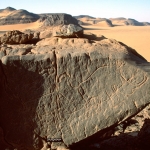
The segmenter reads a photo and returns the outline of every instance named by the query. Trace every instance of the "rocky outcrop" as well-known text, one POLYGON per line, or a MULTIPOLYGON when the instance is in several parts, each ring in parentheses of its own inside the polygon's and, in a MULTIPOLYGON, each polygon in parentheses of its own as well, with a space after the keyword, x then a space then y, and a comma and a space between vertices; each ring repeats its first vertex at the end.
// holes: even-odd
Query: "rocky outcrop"
POLYGON ((68 24, 70 25, 65 25, 58 27, 54 28, 53 31, 53 36, 56 37, 61 37, 65 38, 70 37, 74 38, 77 37, 83 37, 83 28, 79 26, 72 24, 68 24))
POLYGON ((13 30, 15 31, 10 31, 6 32, 3 36, 0 37, 0 43, 5 44, 22 44, 27 43, 27 42, 32 40, 34 36, 32 33, 26 34, 23 33, 17 30, 13 30))
POLYGON ((43 26, 53 26, 64 25, 73 24, 78 25, 78 23, 77 19, 76 19, 70 15, 69 14, 65 14, 58 13, 54 14, 43 14, 39 15, 42 17, 40 17, 39 22, 43 23, 43 26))
MULTIPOLYGON (((5 141, 15 148, 20 149, 26 148, 27 150, 38 149, 42 149, 42 147, 52 147, 54 144, 56 148, 58 144, 53 141, 57 141, 59 146, 62 143, 67 146, 76 145, 81 145, 87 141, 88 145, 91 141, 117 126, 122 122, 135 115, 147 105, 150 101, 149 88, 150 90, 149 72, 147 68, 149 67, 147 61, 134 50, 116 41, 100 37, 93 39, 77 38, 53 38, 45 39, 37 43, 35 47, 32 46, 26 54, 22 55, 6 55, 5 52, 1 59, 0 70, 0 124, 4 134, 5 141), (146 68, 142 66, 139 64, 147 64, 146 68)), ((12 46, 8 47, 13 51, 12 46)))

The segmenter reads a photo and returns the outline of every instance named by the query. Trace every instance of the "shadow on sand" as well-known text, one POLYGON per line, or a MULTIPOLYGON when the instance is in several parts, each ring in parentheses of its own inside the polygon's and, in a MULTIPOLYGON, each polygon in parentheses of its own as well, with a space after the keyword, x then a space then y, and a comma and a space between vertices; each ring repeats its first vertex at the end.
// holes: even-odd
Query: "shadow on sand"
POLYGON ((108 29, 96 28, 85 28, 85 27, 82 29, 87 30, 110 30, 108 29))

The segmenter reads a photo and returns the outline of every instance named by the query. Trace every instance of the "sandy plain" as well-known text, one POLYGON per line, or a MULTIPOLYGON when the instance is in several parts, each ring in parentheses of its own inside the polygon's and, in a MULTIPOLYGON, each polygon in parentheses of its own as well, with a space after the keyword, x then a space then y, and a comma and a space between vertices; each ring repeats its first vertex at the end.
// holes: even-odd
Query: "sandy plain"
POLYGON ((106 27, 102 27, 97 25, 94 25, 90 26, 82 26, 85 28, 84 32, 91 32, 91 33, 104 35, 107 38, 116 39, 118 41, 122 42, 130 47, 131 47, 137 51, 140 54, 148 61, 150 62, 150 26, 122 26, 106 27))
POLYGON ((12 30, 20 30, 31 29, 35 29, 39 27, 40 27, 40 23, 37 21, 38 22, 24 24, 20 24, 8 25, 0 25, 0 32, 2 32, 12 30))
MULTIPOLYGON (((137 51, 139 53, 146 59, 150 62, 150 26, 121 26, 107 27, 99 25, 87 25, 82 27, 84 27, 84 32, 90 32, 94 34, 98 34, 103 35, 108 38, 115 39, 124 43, 130 47, 131 47, 137 51)), ((0 37, 5 31, 12 30, 16 30, 35 29, 41 26, 40 25, 39 22, 35 22, 33 23, 24 24, 10 25, 6 25, 0 26, 0 37)))

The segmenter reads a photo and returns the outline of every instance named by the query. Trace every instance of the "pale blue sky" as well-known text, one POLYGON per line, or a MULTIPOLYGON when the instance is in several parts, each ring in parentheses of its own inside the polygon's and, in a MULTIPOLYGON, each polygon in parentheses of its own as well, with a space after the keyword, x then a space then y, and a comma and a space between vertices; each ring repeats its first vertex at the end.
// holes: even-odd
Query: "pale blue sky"
POLYGON ((36 13, 67 13, 73 15, 88 15, 96 17, 107 18, 122 17, 135 19, 139 21, 146 21, 150 22, 150 0, 4 0, 0 2, 0 10, 9 6, 13 7, 17 9, 25 9, 31 12, 36 13))

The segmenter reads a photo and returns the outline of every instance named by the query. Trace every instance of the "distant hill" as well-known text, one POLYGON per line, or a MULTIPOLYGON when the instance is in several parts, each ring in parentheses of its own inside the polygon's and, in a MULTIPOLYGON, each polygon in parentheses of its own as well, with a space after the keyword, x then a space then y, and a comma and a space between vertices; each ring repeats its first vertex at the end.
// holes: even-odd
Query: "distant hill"
POLYGON ((0 25, 18 24, 21 24, 34 22, 38 20, 41 23, 40 26, 52 26, 64 24, 78 24, 78 22, 75 18, 68 14, 62 13, 54 13, 36 14, 32 13, 27 11, 28 10, 22 10, 24 9, 17 10, 11 7, 8 7, 4 9, 0 9, 0 25))
POLYGON ((17 10, 11 7, 8 7, 4 9, 0 9, 0 17, 4 17, 9 15, 10 14, 15 10, 17 10))
POLYGON ((150 25, 150 23, 146 22, 140 22, 134 19, 128 18, 128 19, 121 17, 119 18, 110 18, 110 19, 114 25, 123 25, 128 26, 126 25, 137 26, 145 26, 150 25))
POLYGON ((79 21, 77 22, 81 25, 95 25, 104 26, 109 27, 107 26, 112 27, 117 25, 122 26, 129 26, 127 25, 136 26, 146 26, 150 25, 150 23, 148 22, 138 22, 137 20, 129 18, 127 19, 123 17, 113 18, 108 18, 110 19, 104 18, 97 18, 87 15, 81 15, 77 16, 73 16, 79 21))
POLYGON ((6 7, 8 8, 2 9, 0 11, 0 25, 13 24, 20 24, 33 22, 37 21, 40 17, 39 15, 32 13, 31 13, 27 11, 22 9, 18 10, 15 9, 11 7, 6 7))
POLYGON ((0 9, 0 13, 4 11, 13 11, 17 9, 10 7, 8 7, 4 9, 0 9))
POLYGON ((119 26, 126 26, 130 25, 135 26, 146 26, 150 25, 150 23, 148 22, 138 22, 137 20, 129 18, 127 19, 122 17, 116 18, 108 18, 110 19, 104 18, 96 18, 92 16, 88 15, 81 15, 72 17, 71 15, 63 13, 53 13, 37 14, 29 12, 28 11, 23 9, 17 10, 16 9, 11 7, 8 7, 4 9, 0 9, 0 25, 19 24, 29 23, 34 22, 38 20, 44 26, 51 26, 65 24, 70 24, 89 25, 95 25, 108 27, 119 26))
POLYGON ((86 15, 80 15, 82 16, 77 17, 79 16, 75 17, 78 18, 78 23, 81 25, 97 25, 109 27, 112 27, 113 25, 111 21, 111 20, 104 18, 96 18, 86 15))

